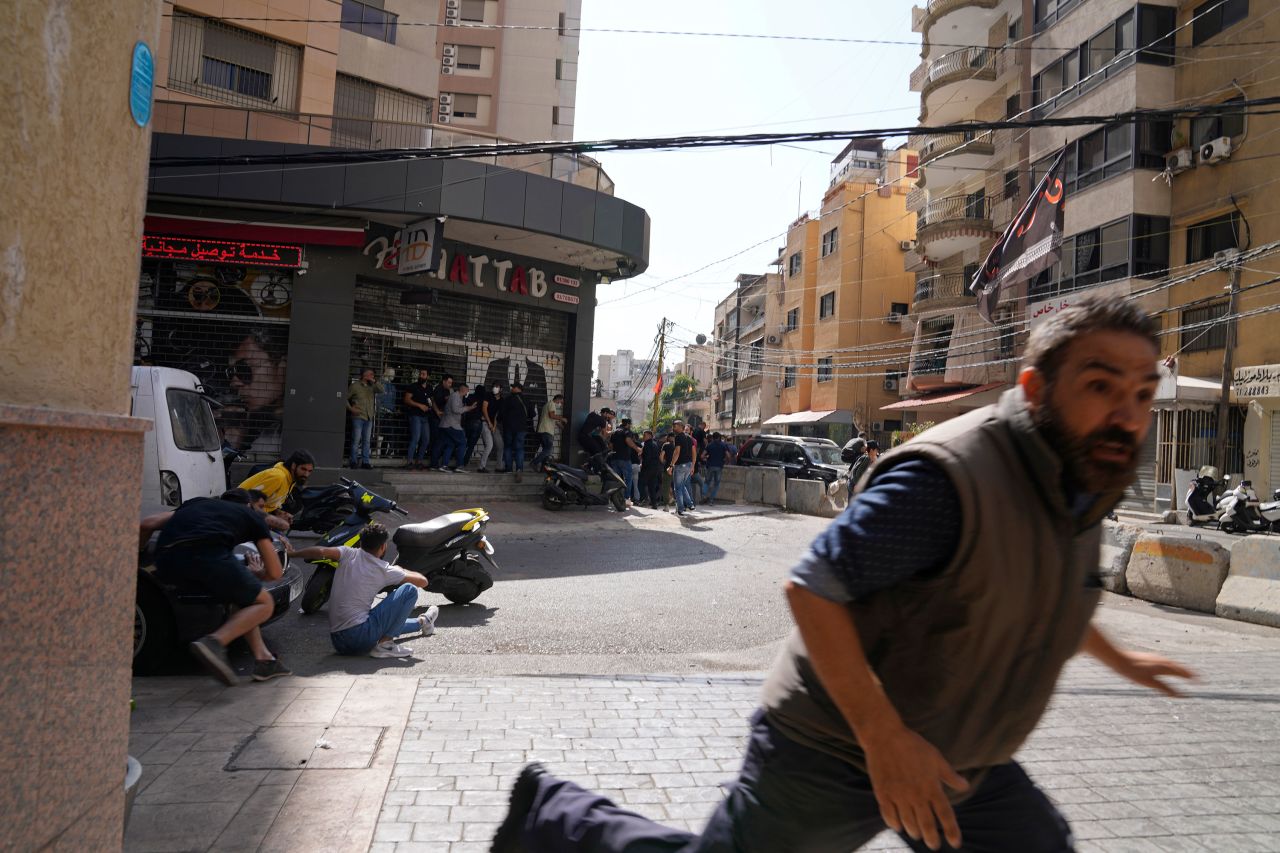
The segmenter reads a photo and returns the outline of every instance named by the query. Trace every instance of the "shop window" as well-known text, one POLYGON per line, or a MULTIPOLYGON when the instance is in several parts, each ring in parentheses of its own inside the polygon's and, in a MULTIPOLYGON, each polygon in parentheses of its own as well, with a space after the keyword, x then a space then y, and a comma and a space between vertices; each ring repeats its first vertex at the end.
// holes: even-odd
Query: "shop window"
MULTIPOLYGON (((1237 114, 1217 116, 1206 116, 1193 119, 1191 125, 1191 145, 1196 148, 1219 137, 1235 137, 1244 133, 1245 117, 1242 112, 1237 114)), ((1229 103, 1240 102, 1244 99, 1238 97, 1225 102, 1229 103)))
POLYGON ((787 311, 785 326, 785 331, 790 332, 799 328, 799 318, 800 308, 793 308, 787 311))
POLYGON ((1225 348, 1229 321, 1225 320, 1205 326, 1195 325, 1225 318, 1229 307, 1226 300, 1207 305, 1183 309, 1180 313, 1180 327, 1193 326, 1192 328, 1183 328, 1181 332, 1181 351, 1194 352, 1225 348))
POLYGON ((797 368, 793 365, 789 365, 784 368, 784 375, 783 382, 785 388, 795 387, 797 383, 797 368))
POLYGON ((341 28, 391 44, 396 44, 398 15, 385 11, 382 0, 343 0, 341 11, 341 28))
POLYGON ((835 312, 835 291, 820 296, 819 314, 819 318, 823 319, 833 315, 835 312))
POLYGON ((832 380, 833 376, 833 360, 830 356, 823 358, 819 358, 817 362, 817 382, 828 382, 832 380))
POLYGON ((836 251, 838 240, 838 227, 834 227, 822 235, 821 242, 821 250, 820 257, 826 257, 836 251))
POLYGON ((1219 216, 1187 227, 1186 262, 1192 263, 1213 258, 1217 252, 1239 247, 1239 218, 1236 213, 1219 216))
POLYGON ((1192 45, 1197 46, 1237 23, 1245 20, 1249 13, 1249 0, 1209 0, 1193 9, 1192 45))
POLYGON ((788 277, 794 277, 800 274, 802 267, 802 253, 796 252, 791 255, 788 260, 788 277))

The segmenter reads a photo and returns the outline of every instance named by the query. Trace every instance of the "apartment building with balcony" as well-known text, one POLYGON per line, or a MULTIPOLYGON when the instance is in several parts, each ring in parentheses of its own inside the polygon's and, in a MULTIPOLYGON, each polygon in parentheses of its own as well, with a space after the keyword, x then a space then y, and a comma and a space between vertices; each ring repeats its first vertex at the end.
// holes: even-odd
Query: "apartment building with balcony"
POLYGON ((673 407, 676 416, 694 425, 708 425, 713 423, 715 412, 713 408, 712 389, 715 373, 716 351, 714 345, 693 343, 685 347, 682 359, 675 368, 675 373, 686 375, 694 381, 696 390, 688 397, 675 403, 673 407))
MULTIPOLYGON (((613 401, 611 406, 620 418, 629 418, 638 425, 649 420, 647 414, 651 409, 654 397, 653 389, 657 383, 658 359, 637 359, 633 350, 619 350, 612 354, 603 354, 597 357, 596 388, 597 395, 613 401)), ((676 372, 668 366, 663 372, 663 386, 668 387, 676 372)))
POLYGON ((904 253, 912 250, 916 216, 906 209, 906 197, 914 187, 918 161, 916 152, 908 147, 886 150, 880 140, 861 140, 850 143, 832 162, 830 184, 816 215, 795 222, 789 231, 781 299, 784 321, 780 327, 782 384, 779 413, 767 426, 774 431, 844 440, 857 429, 884 440, 901 425, 893 415, 882 415, 881 407, 899 401, 911 340, 904 330, 915 277, 904 269, 904 253), (811 234, 816 245, 806 247, 811 234))
POLYGON ((734 290, 715 307, 713 341, 715 363, 711 388, 712 414, 709 420, 711 426, 728 435, 748 435, 761 430, 761 425, 777 413, 780 381, 777 377, 776 350, 780 342, 778 333, 771 331, 781 323, 779 294, 781 282, 779 274, 741 274, 736 277, 734 290))
POLYGON ((225 438, 254 461, 270 461, 287 448, 308 447, 326 467, 341 461, 348 423, 339 399, 352 376, 366 366, 391 383, 374 418, 374 464, 402 461, 409 437, 394 385, 409 383, 418 369, 502 390, 519 381, 533 405, 562 392, 575 423, 589 408, 596 287, 646 268, 649 224, 645 211, 619 198, 599 162, 577 155, 459 158, 341 159, 345 151, 431 148, 573 137, 579 0, 184 0, 166 4, 156 54, 156 102, 135 344, 137 362, 193 370, 220 403, 219 424, 225 438), (339 159, 323 163, 227 163, 229 157, 312 155, 318 151, 339 159), (170 158, 208 158, 203 165, 172 166, 170 158))
MULTIPOLYGON (((967 286, 989 248, 1014 215, 1027 190, 1025 135, 1004 130, 915 136, 908 144, 919 152, 920 178, 907 197, 907 208, 916 214, 915 246, 904 257, 904 268, 914 276, 908 322, 913 341, 903 391, 909 396, 883 412, 907 420, 938 420, 987 402, 1012 376, 1012 366, 998 362, 1013 355, 1016 303, 1006 299, 994 330, 979 317, 967 286)), ((913 9, 913 28, 922 34, 921 62, 909 83, 921 96, 920 123, 929 125, 998 120, 1019 115, 1024 109, 1023 31, 1023 0, 930 0, 926 7, 913 9)))

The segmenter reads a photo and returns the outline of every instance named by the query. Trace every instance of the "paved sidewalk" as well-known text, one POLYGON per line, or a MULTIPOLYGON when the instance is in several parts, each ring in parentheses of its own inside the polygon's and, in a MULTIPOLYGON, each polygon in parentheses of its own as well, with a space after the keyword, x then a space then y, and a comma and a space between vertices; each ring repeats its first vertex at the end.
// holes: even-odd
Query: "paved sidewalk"
MULTIPOLYGON (((225 689, 204 678, 135 679, 131 748, 146 770, 125 843, 129 851, 224 850, 327 850, 464 853, 486 850, 517 769, 531 759, 660 821, 697 830, 722 796, 720 785, 736 776, 748 717, 759 696, 760 674, 683 676, 417 677, 388 670, 374 674, 295 677, 225 689)), ((1051 710, 1018 757, 1072 820, 1082 851, 1280 851, 1280 652, 1272 639, 1229 633, 1219 646, 1195 640, 1197 624, 1179 621, 1163 624, 1153 643, 1183 642, 1207 650, 1176 655, 1206 676, 1187 699, 1171 700, 1130 686, 1087 659, 1070 664, 1051 710)), ((873 849, 906 849, 887 832, 872 844, 873 849)))
MULTIPOLYGON (((760 680, 753 677, 703 677, 422 679, 374 836, 374 853, 481 853, 505 812, 507 792, 517 770, 528 760, 544 760, 552 771, 601 792, 629 808, 668 824, 698 830, 722 795, 720 785, 737 774, 748 716, 758 699, 760 680)), ((1213 686, 1184 701, 1170 700, 1127 686, 1102 667, 1086 661, 1073 662, 1053 707, 1019 757, 1030 773, 1047 789, 1073 823, 1081 851, 1280 851, 1280 682, 1280 653, 1262 653, 1245 659, 1238 655, 1210 654, 1189 662, 1212 675, 1213 686)), ((869 849, 906 850, 893 834, 883 833, 869 849)))

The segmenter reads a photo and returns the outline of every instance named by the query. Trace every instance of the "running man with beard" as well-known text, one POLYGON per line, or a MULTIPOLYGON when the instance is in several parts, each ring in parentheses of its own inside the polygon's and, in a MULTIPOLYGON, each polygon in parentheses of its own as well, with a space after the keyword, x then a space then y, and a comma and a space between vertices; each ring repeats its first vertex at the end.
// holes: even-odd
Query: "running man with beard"
POLYGON ((1046 709, 1064 664, 1079 651, 1090 655, 1135 684, 1177 696, 1164 677, 1193 678, 1186 668, 1157 656, 1119 650, 1090 622, 1099 599, 1100 524, 1134 476, 1158 379, 1156 324, 1132 302, 1094 297, 1064 310, 1031 334, 1017 386, 991 405, 937 426, 877 459, 845 513, 820 536, 793 571, 785 591, 797 625, 768 676, 739 777, 699 837, 654 823, 531 764, 519 775, 492 849, 501 853, 574 853, 578 851, 844 853, 863 845, 888 826, 916 851, 962 846, 964 850, 1056 853, 1073 849, 1070 828, 1056 808, 1012 758, 1046 709))

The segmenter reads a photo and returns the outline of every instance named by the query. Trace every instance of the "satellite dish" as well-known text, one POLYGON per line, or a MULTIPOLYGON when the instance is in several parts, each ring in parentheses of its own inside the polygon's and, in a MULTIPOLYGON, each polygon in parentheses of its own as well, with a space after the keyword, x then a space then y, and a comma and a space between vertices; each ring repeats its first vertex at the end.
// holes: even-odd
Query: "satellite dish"
POLYGON ((698 334, 695 339, 697 344, 701 345, 705 344, 707 340, 707 336, 704 334, 698 334))

